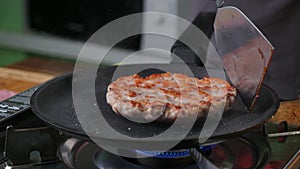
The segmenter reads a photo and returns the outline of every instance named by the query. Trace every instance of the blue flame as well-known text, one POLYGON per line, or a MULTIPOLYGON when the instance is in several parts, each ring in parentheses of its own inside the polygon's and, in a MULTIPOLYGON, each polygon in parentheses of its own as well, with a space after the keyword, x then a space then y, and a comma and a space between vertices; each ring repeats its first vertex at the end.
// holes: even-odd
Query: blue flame
MULTIPOLYGON (((147 157, 151 156, 152 157, 166 159, 170 159, 183 158, 188 157, 190 156, 189 149, 185 149, 183 150, 173 150, 165 152, 153 151, 146 151, 136 150, 137 153, 143 155, 147 157)), ((200 146, 199 148, 201 152, 206 152, 211 150, 213 146, 200 146)))

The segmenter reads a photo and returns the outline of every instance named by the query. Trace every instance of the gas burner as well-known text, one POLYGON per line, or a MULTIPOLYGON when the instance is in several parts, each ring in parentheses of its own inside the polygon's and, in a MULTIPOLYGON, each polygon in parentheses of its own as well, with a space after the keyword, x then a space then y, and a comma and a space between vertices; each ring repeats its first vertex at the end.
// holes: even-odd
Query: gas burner
POLYGON ((189 150, 187 149, 183 149, 185 150, 179 150, 163 152, 155 151, 145 151, 137 150, 135 151, 136 153, 146 157, 151 157, 149 156, 162 159, 178 159, 185 158, 190 156, 189 150))
POLYGON ((217 168, 231 168, 235 169, 244 168, 261 168, 268 162, 270 155, 270 148, 264 136, 257 133, 248 133, 248 134, 214 145, 196 148, 179 150, 171 150, 167 152, 147 151, 136 150, 131 152, 139 153, 138 155, 150 156, 152 157, 140 158, 126 158, 108 152, 98 147, 92 143, 76 139, 67 140, 60 148, 60 158, 71 168, 79 168, 89 166, 88 168, 113 169, 125 168, 138 169, 150 169, 157 168, 162 169, 166 168, 181 169, 197 169, 203 167, 203 162, 199 162, 199 157, 195 157, 191 150, 196 150, 202 155, 204 159, 210 162, 217 168))
MULTIPOLYGON (((181 150, 172 150, 164 152, 156 151, 147 151, 137 150, 135 151, 136 153, 146 157, 151 157, 165 159, 176 159, 185 158, 190 156, 190 149, 183 149, 181 150)), ((208 146, 200 146, 199 149, 202 154, 206 154, 211 152, 212 148, 215 145, 212 145, 208 146)))
MULTIPOLYGON (((190 153, 191 149, 184 149, 180 150, 172 150, 164 152, 154 151, 146 151, 136 150, 135 152, 139 155, 144 156, 144 158, 131 159, 130 161, 134 161, 136 163, 140 165, 152 167, 153 167, 174 168, 190 166, 195 164, 195 162, 192 157, 190 153)), ((210 154, 214 145, 210 146, 202 146, 198 148, 202 155, 203 154, 210 154)))
POLYGON ((21 165, 27 166, 45 165, 50 162, 56 162, 56 150, 58 149, 57 156, 63 162, 70 168, 75 168, 80 169, 84 168, 95 169, 117 169, 121 168, 140 169, 151 169, 155 168, 164 169, 170 168, 177 169, 203 169, 207 168, 211 169, 224 168, 240 169, 241 168, 261 168, 268 163, 270 155, 270 147, 265 137, 260 133, 251 132, 241 136, 217 144, 200 147, 177 150, 172 150, 165 152, 146 150, 119 150, 133 153, 138 157, 145 157, 143 158, 131 158, 123 157, 113 154, 102 149, 94 143, 74 138, 65 139, 61 137, 57 131, 49 128, 17 129, 8 128, 6 134, 5 156, 12 162, 10 166, 14 168, 21 165), (30 150, 41 147, 40 149, 36 149, 41 153, 40 161, 27 164, 28 159, 24 155, 30 154, 30 150), (60 143, 64 140, 63 144, 53 144, 51 156, 44 156, 48 149, 44 149, 45 142, 41 140, 48 140, 43 137, 53 138, 52 143, 60 143), (14 140, 22 140, 27 145, 22 145, 21 153, 14 148, 15 143, 14 140), (33 142, 31 140, 40 140, 33 142))

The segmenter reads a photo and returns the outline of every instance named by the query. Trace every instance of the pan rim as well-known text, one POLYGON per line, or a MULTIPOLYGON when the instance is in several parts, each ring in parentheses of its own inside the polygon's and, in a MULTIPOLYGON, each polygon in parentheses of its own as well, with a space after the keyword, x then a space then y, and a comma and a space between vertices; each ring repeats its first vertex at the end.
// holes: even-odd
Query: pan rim
MULTIPOLYGON (((77 137, 87 140, 92 140, 86 134, 84 130, 80 127, 80 128, 75 129, 69 126, 63 125, 54 121, 54 122, 48 119, 40 113, 37 113, 42 111, 37 103, 37 101, 38 97, 41 92, 58 81, 72 77, 73 73, 71 72, 72 73, 67 73, 59 76, 43 84, 35 91, 30 100, 31 108, 34 114, 43 121, 45 122, 52 127, 53 127, 66 134, 77 137)), ((239 130, 236 130, 232 133, 222 133, 217 135, 213 134, 208 141, 208 143, 212 140, 222 140, 219 138, 229 138, 235 136, 237 136, 255 128, 263 124, 273 116, 278 108, 280 103, 280 100, 278 96, 275 92, 274 92, 275 91, 265 84, 262 85, 262 90, 265 90, 272 95, 273 103, 266 111, 267 112, 273 112, 271 113, 266 113, 268 114, 261 123, 257 124, 253 126, 249 126, 245 125, 244 128, 240 128, 239 130)), ((198 143, 194 140, 196 139, 186 137, 183 141, 192 145, 193 145, 198 143)), ((116 141, 115 139, 111 138, 100 138, 98 139, 105 140, 108 142, 112 141, 116 141)), ((145 141, 141 139, 141 143, 145 143, 145 141)), ((127 141, 125 140, 117 140, 120 141, 127 141)), ((165 140, 168 141, 173 141, 171 140, 165 140)), ((179 145, 181 144, 180 142, 179 145)), ((181 147, 183 146, 178 146, 181 147)))

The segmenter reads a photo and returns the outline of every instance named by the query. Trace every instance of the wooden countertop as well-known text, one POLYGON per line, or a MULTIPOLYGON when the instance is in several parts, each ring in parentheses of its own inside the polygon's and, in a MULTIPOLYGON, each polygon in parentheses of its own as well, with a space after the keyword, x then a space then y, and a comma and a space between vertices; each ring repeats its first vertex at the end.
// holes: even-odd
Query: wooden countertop
POLYGON ((23 91, 39 84, 49 80, 53 78, 55 76, 53 75, 46 74, 44 73, 40 73, 28 71, 21 70, 9 68, 5 68, 1 67, 0 70, 0 89, 3 89, 19 93, 23 91))
POLYGON ((292 126, 295 126, 296 128, 300 127, 300 99, 297 99, 297 100, 281 102, 278 111, 277 111, 275 116, 270 120, 270 122, 279 123, 282 121, 287 121, 288 124, 292 126))
POLYGON ((0 67, 0 90, 7 90, 19 93, 25 90, 47 81, 63 73, 69 72, 73 70, 73 64, 68 62, 51 60, 39 58, 30 58, 26 60, 6 67, 0 67))

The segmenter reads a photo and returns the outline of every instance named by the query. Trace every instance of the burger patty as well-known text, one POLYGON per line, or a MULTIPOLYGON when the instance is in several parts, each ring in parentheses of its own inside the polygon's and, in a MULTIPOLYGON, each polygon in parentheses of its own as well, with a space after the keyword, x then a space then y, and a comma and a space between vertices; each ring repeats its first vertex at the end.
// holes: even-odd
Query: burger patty
POLYGON ((147 120, 154 120, 156 119, 172 121, 179 117, 187 118, 196 115, 199 117, 204 116, 211 110, 211 112, 217 112, 214 110, 224 111, 222 108, 228 109, 229 105, 233 102, 236 95, 236 89, 230 85, 227 81, 221 79, 205 77, 201 79, 189 77, 185 75, 167 72, 162 74, 153 74, 144 78, 136 74, 119 78, 108 86, 106 97, 108 105, 111 105, 112 109, 115 113, 120 114, 125 117, 134 118, 141 118, 147 120))

